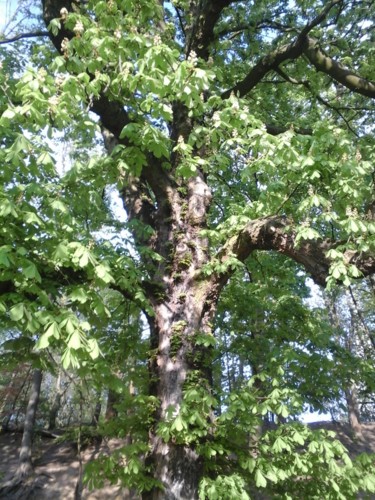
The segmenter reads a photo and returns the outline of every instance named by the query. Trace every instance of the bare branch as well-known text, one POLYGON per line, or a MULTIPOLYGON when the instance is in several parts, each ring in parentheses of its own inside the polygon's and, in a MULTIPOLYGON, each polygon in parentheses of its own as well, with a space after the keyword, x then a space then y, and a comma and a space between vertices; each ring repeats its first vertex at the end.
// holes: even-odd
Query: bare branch
POLYGON ((327 5, 318 16, 313 19, 310 23, 306 25, 302 31, 299 36, 299 38, 303 38, 307 36, 311 31, 312 29, 322 23, 332 9, 332 8, 341 3, 343 3, 343 0, 334 0, 328 4, 327 5))
POLYGON ((319 102, 326 107, 339 115, 340 117, 345 123, 348 128, 352 133, 358 137, 357 133, 351 126, 349 122, 342 113, 340 109, 337 108, 324 99, 318 94, 314 92, 309 81, 305 80, 300 81, 293 78, 288 75, 282 70, 279 68, 277 68, 276 71, 284 80, 294 85, 300 85, 305 87, 314 97, 319 102))
POLYGON ((289 32, 297 32, 296 28, 289 25, 285 25, 276 21, 269 19, 265 19, 258 22, 249 23, 236 25, 232 27, 222 30, 216 33, 216 38, 221 38, 234 33, 236 34, 251 30, 270 29, 276 30, 280 31, 284 33, 289 32))
POLYGON ((35 31, 37 32, 24 33, 20 34, 8 39, 0 40, 0 45, 12 43, 22 39, 32 38, 41 37, 48 37, 50 32, 46 31, 35 31))
POLYGON ((186 37, 186 34, 184 25, 179 8, 177 7, 175 7, 175 9, 179 22, 180 27, 184 37, 186 37))

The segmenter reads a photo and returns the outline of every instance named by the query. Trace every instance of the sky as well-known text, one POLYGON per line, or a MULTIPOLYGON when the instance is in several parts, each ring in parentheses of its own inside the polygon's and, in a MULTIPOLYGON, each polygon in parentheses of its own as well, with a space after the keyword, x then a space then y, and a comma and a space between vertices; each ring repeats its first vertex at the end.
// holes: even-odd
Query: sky
POLYGON ((0 33, 2 32, 8 20, 13 13, 17 5, 17 1, 15 0, 0 0, 0 33))

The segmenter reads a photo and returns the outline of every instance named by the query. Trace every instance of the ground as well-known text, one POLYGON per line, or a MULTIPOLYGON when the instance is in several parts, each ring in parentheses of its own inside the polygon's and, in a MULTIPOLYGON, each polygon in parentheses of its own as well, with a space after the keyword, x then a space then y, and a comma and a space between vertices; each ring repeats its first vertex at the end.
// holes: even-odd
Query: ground
MULTIPOLYGON (((34 457, 35 475, 33 479, 33 488, 24 489, 21 496, 13 494, 4 496, 0 492, 0 498, 12 500, 19 498, 23 500, 75 500, 75 490, 79 476, 79 462, 76 450, 72 443, 55 443, 53 439, 37 436, 34 448, 34 457)), ((322 428, 335 431, 338 437, 347 448, 351 456, 364 452, 375 453, 375 423, 363 424, 363 436, 354 438, 348 425, 329 422, 310 423, 313 428, 322 428)), ((17 466, 20 441, 22 437, 20 433, 6 433, 0 435, 0 486, 12 477, 17 466)), ((89 491, 84 487, 81 498, 85 500, 118 500, 135 498, 118 486, 109 485, 100 490, 89 491)), ((83 463, 93 460, 101 453, 107 453, 123 444, 120 440, 111 440, 87 447, 82 454, 83 463)))
MULTIPOLYGON (((34 448, 34 464, 35 474, 33 478, 33 486, 27 494, 25 488, 20 496, 23 500, 75 500, 75 491, 79 475, 80 464, 77 455, 76 449, 73 443, 54 443, 54 439, 37 436, 34 448)), ((0 487, 12 477, 17 467, 19 450, 22 435, 18 433, 5 433, 0 436, 0 487)), ((89 491, 84 487, 81 498, 85 500, 103 500, 108 499, 115 500, 130 499, 129 493, 122 491, 120 487, 109 485, 99 490, 89 491)), ((83 464, 96 458, 102 453, 107 453, 124 444, 119 440, 112 440, 87 447, 82 453, 83 464)), ((9 494, 5 496, 0 491, 0 498, 5 498, 10 500, 20 498, 15 494, 9 494)))

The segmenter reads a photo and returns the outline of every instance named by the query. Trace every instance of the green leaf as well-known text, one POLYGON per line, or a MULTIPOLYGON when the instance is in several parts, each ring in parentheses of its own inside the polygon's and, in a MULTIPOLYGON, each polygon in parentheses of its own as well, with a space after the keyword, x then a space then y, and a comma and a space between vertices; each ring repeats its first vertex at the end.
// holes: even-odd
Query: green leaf
POLYGON ((57 261, 58 262, 62 262, 66 261, 69 257, 69 250, 65 242, 62 242, 57 245, 55 250, 53 253, 53 259, 57 261))
POLYGON ((109 274, 108 270, 104 265, 100 264, 95 267, 95 269, 96 275, 102 280, 106 283, 114 282, 114 280, 110 273, 109 274))
POLYGON ((6 248, 2 247, 1 249, 0 247, 0 264, 2 267, 9 268, 11 263, 10 262, 8 255, 9 255, 9 250, 6 248))
POLYGON ((98 343, 96 339, 89 339, 88 342, 88 350, 90 357, 94 360, 98 358, 101 354, 101 352, 98 343))
POLYGON ((13 119, 16 115, 15 111, 12 109, 9 108, 5 110, 2 115, 1 118, 5 118, 9 120, 13 120, 13 119))
POLYGON ((77 287, 71 292, 69 296, 72 301, 78 302, 82 304, 86 303, 89 298, 89 296, 86 291, 84 287, 77 287))
POLYGON ((38 282, 41 283, 42 280, 40 275, 36 267, 33 263, 31 263, 27 266, 29 267, 24 268, 23 273, 26 278, 30 279, 34 279, 38 282))
POLYGON ((23 318, 25 311, 24 305, 23 303, 19 303, 11 308, 10 311, 10 318, 14 321, 19 321, 23 318))
POLYGON ((45 331, 41 336, 37 342, 35 346, 36 349, 43 349, 49 346, 50 344, 50 338, 53 337, 56 339, 60 339, 60 330, 59 325, 55 322, 51 322, 47 327, 45 331))
POLYGON ((31 224, 35 224, 38 226, 43 226, 44 224, 42 220, 33 212, 24 212, 24 219, 26 223, 31 224))
POLYGON ((178 432, 181 432, 183 430, 184 426, 183 420, 182 419, 180 415, 178 415, 174 421, 173 425, 174 429, 178 432))
POLYGON ((265 488, 267 485, 267 481, 265 477, 259 469, 258 468, 255 472, 255 483, 258 488, 265 488))
POLYGON ((81 348, 81 335, 79 330, 75 330, 71 335, 68 342, 68 346, 72 349, 78 350, 77 349, 81 348))
POLYGON ((62 363, 64 369, 68 369, 71 363, 71 352, 69 348, 67 348, 64 352, 61 359, 62 363))

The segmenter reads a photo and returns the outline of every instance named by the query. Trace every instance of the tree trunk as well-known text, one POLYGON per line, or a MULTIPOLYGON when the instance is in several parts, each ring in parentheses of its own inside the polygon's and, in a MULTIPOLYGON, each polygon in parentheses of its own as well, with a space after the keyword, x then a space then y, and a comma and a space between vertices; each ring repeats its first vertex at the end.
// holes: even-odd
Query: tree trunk
MULTIPOLYGON (((29 384, 30 378, 31 367, 29 367, 27 371, 27 373, 22 382, 16 394, 14 395, 12 404, 7 416, 6 416, 3 421, 2 426, 5 430, 9 429, 10 422, 15 412, 16 405, 21 395, 25 388, 26 384, 29 384)), ((16 413, 16 417, 15 422, 18 420, 19 408, 16 413)))
POLYGON ((2 425, 1 426, 3 430, 7 430, 7 423, 9 424, 10 415, 11 415, 9 411, 7 412, 9 417, 5 416, 6 412, 6 409, 11 399, 13 390, 14 390, 13 386, 15 377, 16 377, 16 373, 15 370, 12 374, 11 379, 6 390, 1 394, 3 398, 3 400, 0 407, 0 417, 2 425))
MULTIPOLYGON (((210 348, 203 346, 199 339, 206 336, 212 336, 212 321, 216 306, 220 281, 212 274, 208 277, 202 276, 202 267, 209 261, 208 242, 200 234, 205 225, 206 212, 210 198, 210 193, 202 178, 190 179, 188 193, 185 199, 176 191, 172 197, 170 217, 171 224, 166 232, 160 226, 158 233, 157 250, 164 258, 154 275, 154 281, 163 284, 158 294, 151 294, 149 298, 153 306, 154 316, 148 318, 151 332, 151 349, 154 354, 149 360, 151 387, 151 394, 157 397, 160 405, 156 412, 154 427, 151 431, 151 445, 152 451, 149 461, 154 466, 154 477, 163 485, 163 489, 156 489, 143 495, 144 499, 161 500, 193 500, 198 498, 198 486, 203 473, 203 466, 201 458, 195 450, 194 443, 185 444, 184 439, 174 435, 167 443, 156 432, 158 425, 172 422, 180 414, 184 401, 184 389, 192 385, 211 393, 212 380, 210 348)), ((204 415, 208 422, 211 416, 204 415)))
POLYGON ((355 435, 360 436, 362 435, 362 428, 360 418, 360 414, 356 394, 356 388, 354 384, 350 388, 345 390, 345 395, 347 403, 348 417, 350 426, 355 435))
POLYGON ((97 397, 97 402, 96 402, 92 418, 91 424, 96 427, 98 425, 102 407, 101 398, 101 394, 102 393, 98 392, 97 397))
MULTIPOLYGON (((183 392, 185 384, 194 378, 197 384, 210 390, 211 380, 210 368, 206 365, 203 356, 198 347, 194 345, 194 339, 197 333, 203 331, 202 316, 202 303, 195 299, 193 292, 191 297, 185 301, 179 313, 173 314, 167 304, 160 305, 155 321, 157 328, 154 332, 158 339, 158 349, 156 357, 151 362, 151 375, 153 379, 153 391, 160 402, 160 406, 155 417, 155 427, 162 422, 170 421, 179 415, 183 401, 183 392), (188 318, 192 319, 195 315, 195 321, 186 322, 188 318)), ((151 461, 154 465, 155 477, 163 486, 163 491, 156 489, 148 494, 144 495, 144 498, 155 500, 197 499, 199 482, 203 472, 201 459, 192 446, 178 444, 172 441, 166 442, 159 436, 154 431, 151 436, 152 454, 151 461)), ((176 284, 176 293, 178 294, 178 288, 176 284)), ((173 301, 168 305, 172 306, 173 301)))
POLYGON ((118 415, 118 412, 116 406, 119 402, 119 396, 115 391, 110 388, 108 390, 107 401, 107 405, 105 415, 105 420, 108 421, 114 418, 118 415))
POLYGON ((64 391, 61 386, 61 371, 59 371, 58 376, 56 382, 56 390, 51 407, 49 415, 49 419, 48 430, 52 430, 56 428, 56 419, 59 411, 61 407, 61 402, 64 391))
POLYGON ((32 464, 32 440, 37 408, 39 400, 42 378, 42 372, 39 368, 34 370, 30 394, 25 417, 24 427, 19 458, 19 464, 16 475, 18 479, 22 479, 30 475, 33 469, 32 464))

